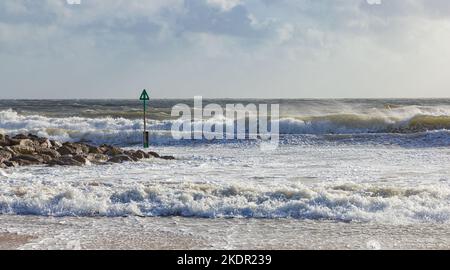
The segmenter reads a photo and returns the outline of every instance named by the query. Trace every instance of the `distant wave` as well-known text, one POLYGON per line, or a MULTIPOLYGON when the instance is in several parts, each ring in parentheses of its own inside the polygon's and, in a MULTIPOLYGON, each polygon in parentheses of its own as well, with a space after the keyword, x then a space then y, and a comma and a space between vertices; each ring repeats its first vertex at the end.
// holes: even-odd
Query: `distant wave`
POLYGON ((354 114, 329 114, 331 115, 307 117, 301 118, 300 117, 280 119, 280 131, 284 134, 337 134, 382 133, 412 133, 436 130, 450 129, 450 116, 446 115, 416 115, 409 117, 401 118, 389 116, 377 116, 354 114))
MULTIPOLYGON (((96 143, 108 143, 125 145, 140 144, 143 125, 141 119, 132 119, 105 117, 101 118, 69 117, 64 118, 48 117, 37 115, 22 115, 12 110, 0 111, 0 131, 10 134, 25 133, 31 133, 63 141, 84 141, 96 143)), ((428 132, 443 130, 450 130, 450 115, 430 115, 416 114, 412 115, 346 114, 327 114, 329 115, 299 117, 301 116, 286 117, 279 120, 280 134, 311 134, 315 135, 388 133, 389 134, 408 134, 428 132)), ((157 121, 153 120, 148 124, 153 135, 164 141, 170 140, 170 132, 173 122, 181 120, 167 120, 157 121)), ((222 124, 224 120, 210 119, 213 123, 222 124)), ((192 123, 201 127, 202 123, 192 123)))

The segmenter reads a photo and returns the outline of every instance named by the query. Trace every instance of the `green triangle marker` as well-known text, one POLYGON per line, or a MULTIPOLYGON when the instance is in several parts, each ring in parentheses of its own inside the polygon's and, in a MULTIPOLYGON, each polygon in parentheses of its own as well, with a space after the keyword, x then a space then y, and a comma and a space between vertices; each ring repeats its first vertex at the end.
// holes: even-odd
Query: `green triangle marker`
POLYGON ((140 97, 141 102, 142 101, 146 101, 150 100, 149 96, 146 90, 144 89, 140 97))

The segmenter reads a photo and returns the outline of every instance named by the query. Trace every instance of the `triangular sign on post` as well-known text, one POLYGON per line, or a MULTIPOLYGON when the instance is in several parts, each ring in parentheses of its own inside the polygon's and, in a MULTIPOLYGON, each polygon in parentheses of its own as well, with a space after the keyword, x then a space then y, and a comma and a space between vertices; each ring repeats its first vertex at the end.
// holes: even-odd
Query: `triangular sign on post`
POLYGON ((145 100, 146 101, 150 100, 149 96, 146 90, 144 89, 140 97, 140 100, 143 101, 145 100))

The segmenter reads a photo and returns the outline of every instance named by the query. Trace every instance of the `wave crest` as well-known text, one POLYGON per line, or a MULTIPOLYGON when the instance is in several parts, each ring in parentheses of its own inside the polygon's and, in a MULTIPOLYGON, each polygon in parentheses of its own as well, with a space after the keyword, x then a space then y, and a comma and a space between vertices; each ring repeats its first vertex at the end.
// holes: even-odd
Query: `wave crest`
POLYGON ((305 186, 300 184, 271 186, 238 184, 220 185, 208 183, 154 183, 150 185, 136 184, 123 188, 114 187, 74 185, 68 186, 63 185, 38 187, 23 187, 18 191, 11 187, 4 188, 0 197, 0 214, 38 215, 51 216, 122 216, 126 215, 149 216, 176 216, 212 218, 221 217, 250 218, 268 218, 323 219, 342 221, 381 221, 405 223, 412 222, 450 222, 450 216, 450 192, 448 187, 425 187, 403 188, 356 184, 305 186))
MULTIPOLYGON (((12 110, 0 111, 0 131, 8 134, 29 133, 62 141, 83 141, 97 143, 105 143, 127 145, 137 144, 141 143, 142 120, 136 119, 114 118, 110 117, 102 118, 87 118, 79 117, 55 118, 36 115, 22 115, 12 110)), ((310 134, 314 135, 337 134, 354 134, 377 133, 404 134, 441 130, 450 130, 450 115, 426 115, 420 114, 404 117, 396 115, 342 114, 330 114, 328 115, 300 117, 287 117, 279 120, 280 134, 310 134)), ((170 131, 173 123, 181 120, 164 120, 162 121, 149 121, 149 127, 153 135, 161 137, 163 142, 170 141, 171 135, 170 131)), ((214 122, 218 125, 223 124, 226 119, 208 119, 209 123, 214 122)), ((194 126, 202 126, 202 123, 194 123, 194 126)))

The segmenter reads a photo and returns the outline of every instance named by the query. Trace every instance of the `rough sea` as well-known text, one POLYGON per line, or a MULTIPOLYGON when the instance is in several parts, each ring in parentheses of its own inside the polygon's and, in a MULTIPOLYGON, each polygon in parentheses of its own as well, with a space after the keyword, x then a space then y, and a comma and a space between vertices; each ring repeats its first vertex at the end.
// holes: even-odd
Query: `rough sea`
MULTIPOLYGON (((25 167, 2 170, 0 174, 0 214, 17 216, 60 217, 120 217, 124 216, 151 217, 246 218, 375 223, 380 224, 450 224, 450 100, 442 99, 418 100, 230 100, 222 100, 204 100, 203 104, 216 103, 220 105, 240 103, 255 103, 280 104, 280 146, 272 151, 263 151, 259 141, 243 140, 173 140, 170 131, 172 124, 177 120, 170 116, 172 107, 180 102, 192 105, 193 100, 151 100, 148 116, 151 135, 151 150, 177 157, 177 161, 149 160, 133 163, 79 167, 25 167)), ((141 147, 142 131, 142 106, 139 101, 125 100, 0 100, 0 132, 8 134, 30 133, 62 141, 81 141, 96 144, 106 143, 136 149, 141 147)))

